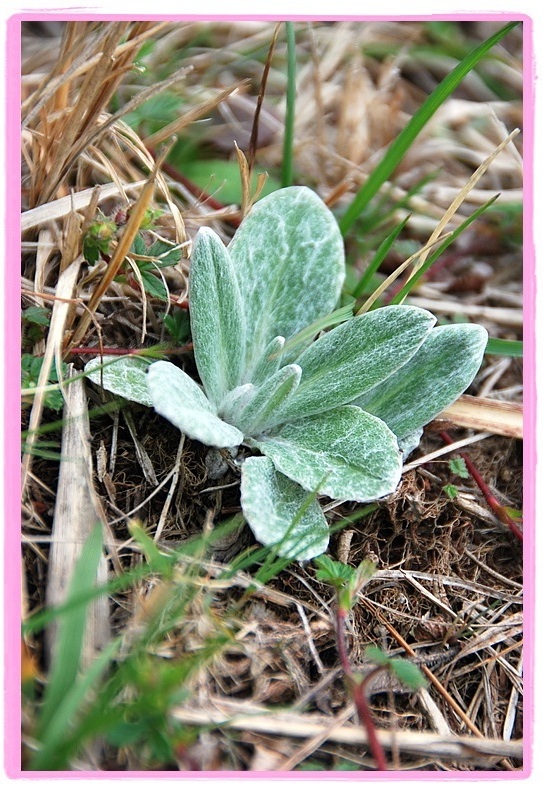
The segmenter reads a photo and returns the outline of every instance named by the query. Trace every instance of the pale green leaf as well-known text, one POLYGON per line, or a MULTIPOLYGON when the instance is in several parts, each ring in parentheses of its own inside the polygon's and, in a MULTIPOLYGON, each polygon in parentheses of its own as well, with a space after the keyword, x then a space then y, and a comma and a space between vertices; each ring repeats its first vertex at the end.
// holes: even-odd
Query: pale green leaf
POLYGON ((372 501, 392 493, 399 483, 401 472, 401 457, 396 438, 385 423, 354 406, 344 406, 317 416, 284 425, 272 436, 264 436, 249 442, 270 458, 281 472, 297 482, 307 490, 314 490, 333 498, 360 501, 372 501))
POLYGON ((118 357, 109 355, 92 359, 86 364, 84 371, 86 376, 95 384, 118 396, 148 406, 154 406, 148 389, 146 372, 149 365, 149 361, 135 356, 118 357))
POLYGON ((272 339, 264 351, 252 373, 251 378, 253 384, 259 385, 276 373, 281 364, 282 353, 285 345, 285 337, 278 336, 272 339))
POLYGON ((242 223, 228 248, 232 259, 240 287, 248 328, 246 351, 246 380, 251 380, 252 373, 271 340, 279 335, 288 339, 318 318, 332 311, 338 300, 345 275, 345 267, 343 243, 335 217, 318 196, 306 187, 289 187, 277 191, 256 203, 242 223))
POLYGON ((301 382, 295 394, 284 406, 277 417, 276 424, 287 419, 295 419, 319 413, 351 402, 360 395, 387 378, 410 359, 421 345, 436 320, 432 314, 419 308, 398 306, 381 308, 354 318, 323 335, 311 345, 298 357, 297 362, 302 369, 301 382))
POLYGON ((326 551, 329 539, 329 532, 325 517, 317 502, 308 492, 276 470, 272 462, 266 457, 252 457, 246 459, 242 466, 241 489, 241 501, 244 514, 257 540, 266 546, 273 546, 280 556, 302 560, 308 560, 326 551))
POLYGON ((394 375, 355 401, 360 407, 384 420, 398 437, 405 436, 424 426, 455 401, 470 385, 482 362, 487 340, 487 331, 480 326, 469 324, 442 326, 432 330, 415 356, 394 375))
POLYGON ((274 418, 282 405, 292 396, 299 384, 302 373, 301 368, 295 364, 282 367, 277 373, 262 384, 253 398, 245 407, 236 421, 236 425, 248 436, 252 436, 265 430, 278 422, 274 418))
POLYGON ((189 282, 189 296, 191 327, 196 364, 206 393, 211 402, 218 407, 226 394, 242 382, 243 350, 245 346, 245 323, 240 293, 229 253, 216 233, 208 228, 202 228, 197 234, 191 259, 189 282))
POLYGON ((252 399, 259 389, 251 383, 247 383, 239 386, 227 393, 218 411, 218 415, 230 424, 238 426, 239 419, 242 412, 245 407, 252 399))
POLYGON ((221 420, 216 414, 212 405, 198 386, 189 376, 170 362, 160 361, 150 365, 148 376, 148 385, 155 410, 189 437, 210 446, 219 447, 235 447, 243 441, 243 436, 237 428, 221 420))

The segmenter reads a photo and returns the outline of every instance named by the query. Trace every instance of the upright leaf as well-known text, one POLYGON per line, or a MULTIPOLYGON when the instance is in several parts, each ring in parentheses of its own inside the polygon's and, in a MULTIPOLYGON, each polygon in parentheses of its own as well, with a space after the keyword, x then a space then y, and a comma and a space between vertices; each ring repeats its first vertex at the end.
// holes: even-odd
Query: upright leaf
POLYGON ((201 228, 197 235, 191 260, 189 284, 189 297, 191 326, 196 364, 206 393, 211 402, 218 408, 226 393, 241 383, 246 330, 241 296, 229 253, 216 233, 209 228, 201 228))
POLYGON ((355 406, 345 406, 317 416, 284 425, 272 436, 264 436, 248 443, 256 447, 271 459, 279 471, 297 482, 304 488, 334 498, 361 501, 371 501, 389 494, 394 491, 399 482, 401 473, 401 458, 396 438, 385 423, 355 406))
POLYGON ((231 447, 239 445, 243 440, 243 436, 237 428, 221 420, 217 415, 212 405, 198 386, 189 376, 170 362, 160 361, 150 365, 148 376, 148 386, 155 410, 188 436, 210 446, 219 447, 231 447))
POLYGON ((292 364, 280 369, 277 373, 262 384, 255 396, 242 411, 236 423, 246 436, 254 435, 263 431, 275 423, 274 415, 279 411, 281 406, 292 396, 299 384, 302 372, 298 365, 292 364))
POLYGON ((343 243, 335 217, 318 196, 306 187, 289 187, 277 191, 257 202, 240 226, 228 248, 238 279, 248 327, 250 327, 245 350, 245 380, 250 381, 255 367, 272 339, 280 335, 287 339, 318 318, 330 312, 338 300, 345 275, 345 267, 343 243))
POLYGON ((278 371, 281 364, 282 353, 285 345, 285 337, 278 336, 272 339, 265 349, 252 374, 252 383, 256 385, 260 385, 278 371))
POLYGON ((244 514, 256 538, 265 546, 273 546, 280 556, 302 560, 306 560, 323 553, 328 548, 329 532, 325 517, 317 502, 308 492, 276 470, 272 462, 266 457, 250 457, 242 464, 241 499, 244 514))
POLYGON ((348 403, 386 379, 412 357, 421 345, 436 320, 430 312, 414 307, 385 307, 354 318, 325 334, 313 343, 298 357, 297 362, 302 369, 302 377, 298 389, 276 416, 275 424, 289 420, 319 413, 348 403))
POLYGON ((456 400, 472 382, 482 362, 488 336, 486 330, 480 326, 471 324, 461 324, 434 328, 428 335, 422 346, 411 360, 386 381, 356 399, 355 403, 365 410, 381 418, 397 436, 404 437, 421 428, 456 400))

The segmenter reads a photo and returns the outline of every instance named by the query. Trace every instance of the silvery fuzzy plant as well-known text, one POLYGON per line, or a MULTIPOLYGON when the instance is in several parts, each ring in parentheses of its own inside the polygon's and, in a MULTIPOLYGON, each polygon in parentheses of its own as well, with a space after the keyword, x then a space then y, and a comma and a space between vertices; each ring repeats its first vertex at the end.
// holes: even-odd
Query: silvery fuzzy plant
POLYGON ((201 385, 168 360, 147 364, 138 358, 92 360, 85 370, 92 381, 125 398, 150 406, 189 437, 215 448, 229 448, 233 455, 241 444, 255 452, 241 463, 241 502, 244 515, 256 538, 267 547, 273 545, 281 556, 306 560, 324 552, 328 545, 329 529, 316 495, 359 502, 375 501, 394 492, 400 481, 403 456, 417 446, 424 425, 450 404, 470 385, 481 363, 488 335, 481 326, 464 324, 436 328, 433 314, 413 306, 387 306, 350 318, 329 331, 318 333, 338 303, 345 275, 344 247, 336 219, 320 198, 306 187, 291 187, 277 191, 256 203, 226 248, 215 232, 203 227, 196 236, 190 267, 189 302, 194 354, 201 385))

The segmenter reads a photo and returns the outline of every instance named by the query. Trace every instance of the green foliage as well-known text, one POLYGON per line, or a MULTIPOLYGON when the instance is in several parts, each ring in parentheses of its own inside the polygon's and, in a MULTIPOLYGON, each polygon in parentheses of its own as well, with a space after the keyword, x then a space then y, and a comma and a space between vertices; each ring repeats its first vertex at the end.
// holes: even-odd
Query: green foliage
POLYGON ((337 594, 339 607, 345 613, 350 610, 355 601, 357 593, 364 584, 371 579, 377 569, 374 563, 364 560, 356 568, 332 559, 325 554, 316 557, 313 561, 317 568, 316 579, 325 582, 334 588, 337 594))
POLYGON ((168 314, 162 314, 160 317, 164 326, 176 345, 181 346, 187 342, 190 335, 190 323, 188 311, 174 308, 172 312, 168 314))
POLYGON ((369 662, 389 671, 405 686, 410 689, 415 690, 425 687, 427 684, 425 677, 419 668, 407 659, 389 657, 382 649, 374 645, 369 645, 365 651, 365 657, 369 662))
POLYGON ((443 487, 443 491, 450 500, 453 500, 457 497, 458 493, 458 487, 452 484, 448 484, 444 486, 443 487))
POLYGON ((49 309, 38 306, 31 306, 22 311, 22 348, 31 350, 35 344, 42 340, 44 336, 45 330, 49 325, 51 312, 49 309))
POLYGON ((117 224, 112 220, 106 218, 103 214, 99 213, 97 218, 88 228, 83 239, 83 254, 87 262, 92 266, 97 263, 102 254, 108 255, 111 251, 112 244, 116 237, 117 231, 117 224))
POLYGON ((337 303, 345 276, 343 243, 337 222, 323 202, 306 187, 289 187, 260 200, 244 220, 227 249, 214 231, 201 229, 194 244, 189 289, 190 319, 195 358, 202 387, 171 362, 158 361, 148 368, 127 358, 101 368, 94 361, 86 369, 92 380, 125 397, 152 404, 156 411, 192 438, 214 447, 236 448, 241 444, 260 451, 266 457, 246 459, 241 468, 242 508, 250 526, 263 544, 274 547, 280 557, 308 559, 326 551, 328 529, 316 495, 369 503, 396 490, 403 462, 397 439, 412 450, 420 436, 420 430, 470 384, 480 364, 486 343, 486 333, 480 326, 464 325, 434 328, 435 317, 423 309, 393 305, 351 319, 349 307, 329 315, 337 303), (322 327, 335 327, 314 339, 322 327))
MULTIPOLYGON (((24 353, 21 358, 21 387, 23 390, 28 389, 32 389, 37 386, 43 362, 43 358, 24 353)), ((45 392, 44 400, 44 404, 46 408, 56 411, 61 410, 64 402, 62 394, 58 388, 45 392)), ((49 374, 47 384, 50 385, 58 384, 58 376, 56 371, 53 367, 49 374)), ((67 375, 67 366, 62 364, 63 375, 67 375)))
POLYGON ((462 457, 456 457, 449 460, 449 468, 452 473, 464 479, 469 478, 469 473, 465 461, 462 457))

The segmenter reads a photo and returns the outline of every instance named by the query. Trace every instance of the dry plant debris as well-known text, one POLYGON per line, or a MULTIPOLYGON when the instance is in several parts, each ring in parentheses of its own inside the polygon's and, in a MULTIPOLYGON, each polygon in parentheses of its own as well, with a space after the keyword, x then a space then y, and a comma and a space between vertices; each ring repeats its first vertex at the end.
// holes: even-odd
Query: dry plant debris
MULTIPOLYGON (((275 30, 269 22, 90 23, 50 23, 47 28, 27 25, 23 35, 22 308, 50 316, 44 324, 24 322, 23 352, 44 359, 38 381, 27 382, 23 424, 29 432, 24 454, 23 527, 25 618, 54 599, 74 565, 67 554, 58 562, 57 529, 68 548, 89 525, 87 508, 75 506, 73 486, 103 513, 110 579, 141 566, 142 552, 130 528, 135 518, 164 553, 178 552, 176 572, 169 581, 152 574, 110 597, 109 622, 100 610, 97 631, 121 636, 124 656, 149 624, 190 587, 183 615, 148 648, 148 661, 177 663, 202 654, 221 637, 223 649, 211 650, 186 680, 183 703, 171 708, 171 720, 184 728, 173 759, 162 762, 148 749, 109 746, 84 752, 71 762, 71 770, 372 770, 373 764, 338 670, 330 588, 317 581, 312 566, 292 565, 265 583, 255 583, 255 566, 235 569, 236 558, 255 547, 244 528, 214 539, 213 527, 239 512, 238 472, 226 459, 179 435, 164 420, 141 407, 104 403, 96 389, 87 385, 89 437, 66 419, 62 428, 46 428, 57 418, 48 402, 53 362, 61 380, 71 377, 62 360, 81 371, 88 350, 163 347, 191 372, 190 348, 166 333, 163 314, 178 318, 185 309, 191 240, 199 226, 210 225, 226 240, 240 217, 239 201, 224 200, 220 176, 198 188, 171 159, 160 168, 173 134, 189 165, 192 157, 237 162, 234 141, 247 155, 264 64, 275 30), (149 210, 154 218, 147 235, 181 251, 176 264, 159 270, 166 299, 146 290, 131 244, 149 210), (110 249, 91 267, 85 262, 84 237, 98 217, 116 221, 110 249), (80 483, 68 480, 62 465, 36 429, 79 452, 80 483), (131 127, 123 116, 160 95, 176 109, 131 127), (71 535, 57 514, 74 502, 71 535), (184 554, 188 540, 204 535, 202 551, 184 554)), ((348 626, 353 664, 364 669, 364 647, 375 642, 391 653, 405 654, 406 645, 427 670, 429 690, 407 694, 389 681, 373 689, 371 703, 380 736, 395 769, 435 771, 518 770, 522 765, 522 550, 470 479, 454 477, 437 431, 452 427, 442 420, 429 428, 396 493, 370 514, 334 535, 330 553, 350 566, 372 558, 378 571, 362 591, 348 626), (453 482, 457 493, 451 499, 442 490, 453 482)), ((421 102, 450 69, 453 59, 425 22, 298 23, 296 27, 298 62, 294 155, 297 180, 316 189, 337 210, 344 208, 421 102)), ((381 266, 386 276, 424 242, 472 173, 522 121, 521 31, 517 28, 499 45, 497 56, 469 76, 426 127, 383 192, 381 208, 397 221, 408 217, 403 237, 381 266)), ((448 224, 449 230, 498 192, 495 210, 467 230, 408 299, 453 322, 460 316, 483 324, 494 338, 520 340, 522 328, 522 261, 518 206, 521 202, 521 142, 510 141, 448 224)), ((518 358, 489 356, 468 396, 445 414, 495 497, 512 511, 521 509, 522 454, 519 440, 522 381, 518 358)), ((260 113, 255 169, 278 173, 282 157, 286 53, 284 36, 278 32, 260 113)), ((375 252, 375 227, 365 237, 347 239, 353 274, 359 276, 375 252)), ((47 677, 47 661, 41 636, 27 639, 31 677, 47 677)), ((498 28, 494 23, 461 22, 462 41, 474 46, 498 28)), ((323 502, 332 523, 353 515, 350 503, 323 502)), ((25 701, 25 752, 32 751, 33 707, 25 701)), ((80 381, 61 385, 69 406, 80 381)))

